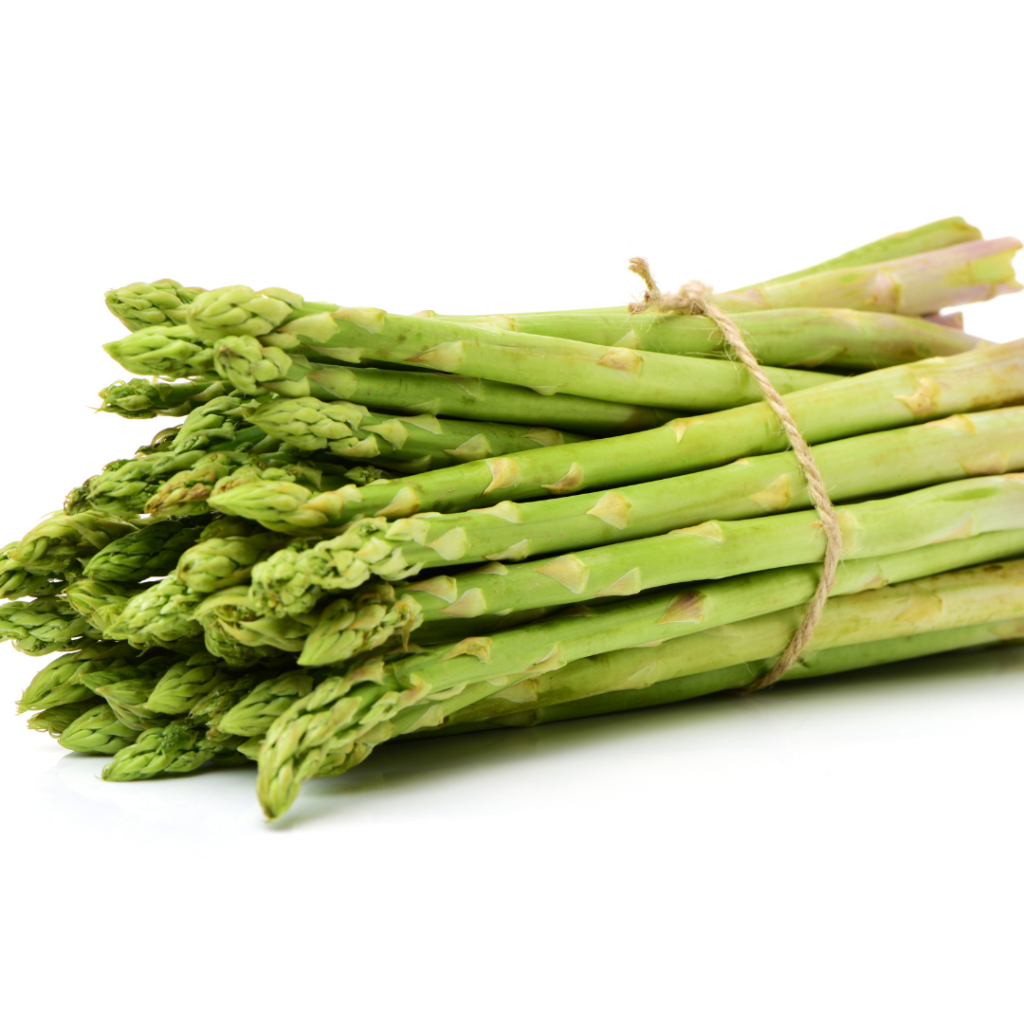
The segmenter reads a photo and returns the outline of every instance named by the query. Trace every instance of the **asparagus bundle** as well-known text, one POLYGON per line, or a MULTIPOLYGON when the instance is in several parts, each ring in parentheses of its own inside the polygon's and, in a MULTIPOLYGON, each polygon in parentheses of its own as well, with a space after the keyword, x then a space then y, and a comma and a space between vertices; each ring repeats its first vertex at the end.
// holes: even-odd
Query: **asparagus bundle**
MULTIPOLYGON (((151 378, 119 381, 101 392, 101 410, 132 419, 171 418, 169 427, 71 492, 64 507, 0 553, 0 635, 26 653, 60 655, 34 676, 18 706, 69 750, 113 756, 103 778, 120 782, 256 761, 258 797, 269 818, 284 814, 307 778, 344 772, 382 743, 419 735, 525 725, 676 701, 756 682, 790 644, 818 587, 828 545, 803 467, 750 371, 730 358, 720 319, 679 311, 650 293, 640 307, 463 316, 403 315, 309 301, 285 289, 190 288, 168 279, 109 292, 107 306, 133 334, 105 347, 126 370, 151 378)), ((785 678, 801 678, 949 650, 1019 640, 1024 631, 1024 341, 997 346, 964 333, 960 316, 942 310, 1014 291, 1012 238, 989 241, 957 217, 880 240, 809 268, 712 297, 743 333, 804 438, 836 509, 844 555, 818 626, 785 678)))

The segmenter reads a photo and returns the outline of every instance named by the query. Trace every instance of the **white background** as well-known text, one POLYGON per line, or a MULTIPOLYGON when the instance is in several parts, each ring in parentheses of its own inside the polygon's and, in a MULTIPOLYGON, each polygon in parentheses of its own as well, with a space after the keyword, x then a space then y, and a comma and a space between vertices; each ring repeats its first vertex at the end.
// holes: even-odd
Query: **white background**
MULTIPOLYGON (((2 89, 3 468, 0 537, 15 539, 105 461, 128 454, 160 425, 92 414, 96 391, 122 374, 98 347, 122 334, 101 303, 106 288, 170 275, 188 284, 282 285, 316 299, 410 311, 487 312, 613 305, 637 290, 625 261, 645 254, 666 287, 697 275, 721 289, 789 271, 901 228, 960 213, 993 237, 1024 232, 1020 24, 1012 3, 932 3, 635 5, 520 1, 514 4, 24 3, 6 12, 2 89)), ((100 761, 64 753, 11 717, 0 718, 2 1006, 14 1021, 186 1020, 704 1021, 1020 1021, 1024 651, 1001 650, 618 718, 416 744, 381 752, 346 779, 311 784, 282 825, 263 825, 246 771, 125 785, 100 783, 100 761)), ((998 341, 1024 334, 1024 297, 968 310, 968 329, 998 341)), ((3 648, 0 675, 12 702, 39 665, 3 648)))

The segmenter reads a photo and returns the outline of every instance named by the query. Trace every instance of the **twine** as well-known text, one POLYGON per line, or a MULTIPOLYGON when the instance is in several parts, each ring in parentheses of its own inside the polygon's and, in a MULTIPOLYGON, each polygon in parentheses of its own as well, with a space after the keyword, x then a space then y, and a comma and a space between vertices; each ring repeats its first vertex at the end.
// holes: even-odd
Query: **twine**
POLYGON ((837 566, 842 554, 843 540, 836 513, 809 447, 783 400, 745 343, 736 324, 710 300, 711 289, 699 281, 687 282, 675 293, 664 294, 658 289, 646 259, 633 258, 628 266, 643 279, 647 289, 642 300, 629 306, 630 314, 638 314, 649 310, 707 316, 720 331, 730 349, 750 372, 783 427, 807 482, 808 490, 826 536, 826 550, 819 580, 802 622, 782 654, 770 671, 746 688, 749 693, 769 687, 785 675, 809 641, 819 623, 830 592, 834 584, 837 566))

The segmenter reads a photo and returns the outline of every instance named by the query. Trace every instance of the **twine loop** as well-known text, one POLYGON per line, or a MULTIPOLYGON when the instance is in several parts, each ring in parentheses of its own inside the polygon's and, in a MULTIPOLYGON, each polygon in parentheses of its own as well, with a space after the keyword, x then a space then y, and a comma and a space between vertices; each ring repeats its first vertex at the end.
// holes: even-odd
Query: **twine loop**
POLYGON ((842 555, 843 539, 836 513, 810 449, 783 400, 744 341, 741 332, 733 320, 711 301, 712 289, 698 281, 687 282, 675 293, 662 293, 656 284, 646 259, 633 258, 628 267, 645 281, 646 290, 642 299, 629 305, 630 314, 637 314, 649 311, 706 316, 715 324, 732 352, 752 375, 783 428, 807 482, 808 491, 826 537, 826 548, 819 580, 802 622, 784 651, 770 671, 745 689, 750 692, 767 688, 784 676, 810 641, 821 619, 828 596, 834 584, 837 567, 842 555))

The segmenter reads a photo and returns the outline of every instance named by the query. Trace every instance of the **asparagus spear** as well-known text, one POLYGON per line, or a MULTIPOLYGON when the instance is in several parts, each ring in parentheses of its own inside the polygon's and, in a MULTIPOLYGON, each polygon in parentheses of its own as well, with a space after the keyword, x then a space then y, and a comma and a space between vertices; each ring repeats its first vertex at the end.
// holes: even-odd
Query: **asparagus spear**
POLYGON ((203 600, 195 606, 191 614, 203 626, 206 648, 230 664, 243 666, 252 661, 278 656, 281 651, 295 653, 301 651, 309 634, 317 624, 317 614, 273 617, 260 616, 250 605, 248 586, 236 586, 220 590, 209 596, 199 595, 203 600))
POLYGON ((14 601, 0 607, 0 642, 10 639, 17 651, 34 656, 80 649, 101 636, 87 621, 76 612, 64 597, 41 597, 31 602, 14 601))
POLYGON ((55 513, 26 534, 8 558, 34 573, 80 571, 81 565, 113 540, 135 532, 137 527, 130 523, 103 517, 87 512, 70 515, 55 513))
POLYGON ((217 482, 228 477, 234 480, 286 480, 319 487, 350 483, 350 473, 341 466, 325 465, 296 461, 296 455, 283 450, 285 445, 280 452, 257 455, 248 452, 218 451, 205 453, 188 467, 178 470, 156 482, 145 501, 144 510, 150 515, 159 517, 204 514, 209 511, 207 500, 217 482))
MULTIPOLYGON (((790 275, 737 291, 715 294, 715 304, 727 313, 798 307, 830 307, 914 315, 933 313, 944 308, 986 299, 1020 289, 1014 280, 1011 260, 1021 244, 1013 237, 986 241, 978 239, 930 251, 856 266, 836 266, 795 277, 790 275)), ((196 337, 209 344, 225 336, 266 337, 279 350, 298 346, 300 338, 317 345, 331 342, 333 347, 346 347, 328 331, 327 319, 340 311, 346 317, 354 312, 326 303, 306 303, 302 296, 279 289, 265 289, 258 293, 244 286, 231 286, 201 293, 191 304, 185 316, 196 337)), ((374 327, 382 327, 373 316, 374 327)))
POLYGON ((299 670, 288 672, 262 682, 235 704, 220 719, 217 726, 219 732, 247 738, 262 737, 277 716, 287 710, 296 699, 308 695, 315 684, 325 678, 325 674, 299 670))
MULTIPOLYGON (((881 259, 872 264, 842 262, 796 275, 792 274, 714 296, 715 305, 729 314, 765 309, 805 307, 829 307, 912 315, 930 315, 944 308, 988 299, 1020 290, 1013 276, 1011 261, 1020 244, 1014 237, 984 241, 979 239, 898 256, 880 251, 881 259)), ((581 312, 624 312, 622 306, 581 312)))
MULTIPOLYGON (((673 703, 695 696, 742 688, 768 671, 777 659, 769 657, 760 660, 656 682, 638 689, 603 690, 607 678, 596 675, 603 670, 595 659, 592 691, 581 679, 581 692, 592 692, 593 696, 581 696, 558 704, 526 705, 508 714, 484 719, 458 712, 445 725, 411 734, 410 738, 454 734, 485 729, 532 726, 552 722, 673 703)), ((987 623, 913 634, 865 643, 806 652, 784 677, 788 681, 818 677, 965 649, 1020 642, 1024 639, 1024 618, 1013 618, 987 623)), ((471 705, 465 712, 473 712, 476 707, 471 705)))
POLYGON ((116 623, 107 628, 106 634, 110 639, 125 639, 134 647, 145 648, 200 636, 203 628, 191 617, 203 596, 191 591, 171 575, 129 600, 116 623))
MULTIPOLYGON (((809 600, 816 586, 818 570, 810 566, 769 571, 712 583, 676 598, 674 618, 667 616, 657 623, 656 630, 671 622, 686 635, 757 615, 761 612, 799 606, 809 600), (677 613, 687 609, 696 613, 691 622, 679 617, 677 613)), ((852 559, 841 564, 833 594, 837 596, 948 571, 990 560, 1024 555, 1024 529, 946 542, 876 559, 852 559)), ((258 686, 223 718, 219 729, 246 737, 261 738, 276 717, 284 712, 296 698, 307 695, 315 684, 325 681, 331 669, 296 671, 258 686)), ((621 678, 623 687, 633 678, 634 685, 650 682, 643 668, 650 645, 663 643, 663 636, 649 631, 632 637, 624 630, 621 642, 641 641, 645 645, 602 657, 636 656, 637 662, 621 678)), ((508 710, 502 703, 504 690, 492 698, 470 705, 450 718, 454 722, 477 721, 508 710)), ((543 677, 554 685, 588 660, 584 659, 543 677)), ((522 689, 513 687, 505 703, 535 699, 522 689)), ((586 677, 599 693, 607 676, 597 670, 586 677)), ((598 617, 600 626, 609 610, 575 608, 575 612, 598 617)), ((745 677, 738 686, 754 677, 745 677)), ((592 663, 605 663, 594 657, 592 663)))
POLYGON ((59 739, 75 720, 88 711, 98 706, 105 706, 105 701, 90 694, 90 698, 75 703, 59 705, 39 712, 31 717, 27 723, 29 728, 36 731, 48 733, 51 737, 59 739))
POLYGON ((97 632, 102 635, 110 629, 123 612, 129 600, 140 591, 139 586, 86 578, 69 584, 66 591, 67 600, 73 609, 97 632))
POLYGON ((199 697, 188 712, 188 719, 194 723, 205 727, 209 738, 216 739, 221 735, 220 728, 221 723, 231 712, 236 705, 261 686, 268 678, 272 680, 278 678, 281 673, 291 666, 282 660, 275 663, 268 663, 256 672, 236 673, 208 693, 199 697))
POLYGON ((599 401, 565 394, 542 395, 529 388, 454 374, 332 366, 312 363, 304 370, 312 397, 347 400, 385 412, 413 415, 425 414, 477 420, 485 419, 531 426, 538 424, 561 430, 573 430, 595 436, 606 436, 652 428, 673 418, 678 413, 644 406, 599 401))
POLYGON ((163 726, 148 729, 141 733, 133 744, 119 750, 112 761, 103 768, 102 777, 108 781, 134 781, 164 773, 177 773, 193 771, 214 759, 233 762, 243 760, 235 757, 232 747, 241 744, 241 738, 224 737, 221 741, 211 741, 206 738, 204 729, 185 720, 175 720, 163 726))
POLYGON ((125 725, 117 716, 111 706, 99 697, 100 702, 84 711, 69 724, 59 737, 60 744, 68 749, 81 753, 112 754, 134 742, 139 735, 138 730, 125 725))
POLYGON ((183 552, 174 571, 175 578, 194 593, 205 594, 248 581, 253 567, 257 562, 282 546, 283 539, 279 534, 251 529, 252 524, 244 520, 217 521, 204 531, 198 542, 183 552))
MULTIPOLYGON (((607 400, 699 410, 727 408, 760 398, 756 384, 736 366, 695 362, 654 352, 601 346, 435 318, 404 317, 369 308, 331 308, 325 304, 305 304, 299 295, 281 301, 279 291, 258 293, 239 285, 201 294, 188 310, 188 323, 197 338, 219 346, 211 364, 209 351, 182 336, 171 338, 157 352, 167 354, 167 364, 189 360, 193 372, 205 372, 212 366, 241 390, 258 395, 269 382, 286 381, 292 366, 286 347, 332 354, 353 362, 369 359, 418 364, 441 370, 465 372, 501 381, 607 400), (256 336, 272 343, 260 345, 256 336)), ((1018 290, 1010 262, 1020 244, 1011 238, 990 242, 976 241, 894 261, 821 274, 716 297, 716 303, 727 312, 776 308, 830 306, 898 313, 921 313, 1018 290)), ((814 385, 813 380, 775 371, 772 383, 783 392, 814 385)), ((107 349, 123 362, 127 352, 107 349)))
POLYGON ((105 296, 108 309, 131 330, 139 330, 155 324, 182 323, 188 306, 204 289, 184 287, 170 278, 151 283, 138 282, 109 292, 105 296))
MULTIPOLYGON (((297 542, 254 567, 252 590, 253 607, 264 613, 298 614, 310 610, 325 590, 350 589, 363 583, 373 571, 400 579, 413 567, 419 570, 491 560, 514 561, 571 548, 582 549, 695 525, 710 519, 742 519, 811 506, 803 473, 791 452, 757 457, 714 469, 613 490, 519 504, 504 502, 492 508, 461 513, 419 515, 393 522, 368 517, 349 526, 350 536, 316 543, 297 542)), ((813 447, 815 459, 833 501, 916 488, 982 472, 1024 470, 1024 407, 950 417, 922 425, 850 438, 813 447)))
POLYGON ((229 385, 217 378, 209 380, 182 382, 172 384, 136 378, 126 382, 119 381, 103 389, 99 394, 102 403, 99 411, 111 412, 126 418, 152 418, 158 415, 177 416, 186 416, 196 407, 228 393, 229 385))
POLYGON ((194 517, 168 518, 143 526, 139 531, 113 541, 91 558, 84 568, 84 576, 94 579, 126 583, 137 582, 151 577, 164 575, 176 566, 181 553, 197 542, 207 523, 194 517))
POLYGON ((30 710, 44 710, 86 700, 92 696, 92 690, 81 682, 81 676, 100 661, 117 666, 127 664, 127 659, 139 656, 128 644, 100 641, 68 654, 61 655, 34 676, 18 703, 18 713, 30 710))
POLYGON ((907 231, 897 232, 849 251, 822 263, 761 282, 761 286, 774 285, 825 272, 856 267, 899 259, 981 239, 981 232, 960 217, 952 217, 929 223, 907 231))
POLYGON ((347 597, 335 600, 322 609, 285 616, 266 616, 253 608, 248 587, 237 587, 221 591, 205 600, 192 614, 204 626, 207 648, 218 650, 222 656, 246 657, 246 651, 237 651, 234 645, 265 651, 268 647, 300 654, 299 664, 334 664, 358 656, 381 646, 393 637, 400 638, 405 647, 409 635, 422 621, 421 605, 413 597, 397 595, 389 584, 377 582, 347 597), (230 644, 227 654, 219 645, 230 644))
MULTIPOLYGON (((490 636, 479 636, 391 662, 375 657, 351 666, 345 673, 322 682, 275 720, 260 751, 258 793, 267 816, 278 817, 292 803, 304 779, 329 771, 340 771, 364 758, 376 744, 395 734, 390 720, 402 709, 427 700, 451 700, 444 712, 448 714, 518 680, 558 669, 580 658, 627 647, 659 642, 807 600, 818 582, 814 568, 796 567, 752 577, 731 578, 694 591, 658 591, 573 615, 552 618, 490 636)), ((868 559, 842 563, 836 587, 861 573, 861 586, 872 586, 879 568, 868 559)), ((946 544, 906 555, 909 562, 918 566, 949 551, 946 544)))
POLYGON ((245 520, 229 518, 216 520, 205 527, 198 542, 179 556, 178 566, 172 574, 128 600, 117 620, 106 627, 105 633, 109 638, 126 640, 134 646, 147 647, 201 635, 202 627, 193 618, 195 610, 209 592, 248 580, 252 565, 275 549, 282 541, 280 536, 261 532, 245 520))
MULTIPOLYGON (((323 343, 304 343, 301 349, 354 362, 370 360, 407 364, 474 376, 539 390, 542 395, 566 394, 622 404, 708 411, 757 401, 762 393, 743 368, 730 363, 635 351, 547 337, 499 331, 474 324, 390 315, 375 309, 358 309, 326 314, 323 343)), ((285 397, 303 397, 314 393, 308 374, 312 367, 300 352, 292 354, 277 346, 249 337, 226 336, 207 345, 199 339, 200 328, 150 328, 104 347, 130 373, 150 372, 166 377, 204 375, 215 372, 245 394, 260 396, 274 390, 285 397)), ((834 376, 811 371, 764 368, 775 388, 784 393, 834 381, 834 376)), ((207 293, 215 299, 230 288, 207 293)))
MULTIPOLYGON (((269 529, 302 532, 341 526, 355 515, 403 518, 420 511, 463 511, 491 500, 546 497, 667 477, 721 465, 739 458, 786 450, 788 444, 774 413, 765 402, 707 415, 674 420, 664 426, 632 435, 583 442, 484 460, 360 488, 353 486, 319 494, 298 484, 222 480, 209 498, 210 508, 256 520, 269 529)), ((789 396, 786 403, 804 437, 813 444, 926 421, 957 413, 1009 406, 1024 399, 1024 340, 948 357, 876 371, 789 396)))
POLYGON ((138 732, 167 722, 167 717, 152 710, 146 704, 160 679, 178 660, 178 655, 171 652, 159 655, 141 658, 119 667, 97 667, 83 674, 81 679, 94 693, 104 698, 119 721, 127 727, 138 732))
POLYGON ((911 315, 929 314, 948 307, 986 300, 1021 290, 1013 275, 1012 258, 1021 245, 1014 237, 991 240, 976 240, 924 253, 853 268, 841 268, 779 282, 771 282, 715 298, 715 303, 729 313, 758 309, 827 306, 911 315))
MULTIPOLYGON (((894 233, 810 267, 766 280, 738 291, 745 291, 749 288, 775 285, 830 271, 887 262, 981 239, 982 233, 960 217, 952 217, 926 224, 908 231, 894 233)), ((612 310, 585 310, 584 312, 603 312, 612 310)))
POLYGON ((229 670, 214 656, 206 652, 202 652, 176 662, 162 675, 146 701, 146 710, 166 715, 181 715, 189 712, 199 699, 220 688, 224 687, 234 681, 238 674, 229 670))
MULTIPOLYGON (((953 355, 976 347, 983 342, 958 330, 917 318, 880 313, 835 309, 795 308, 736 314, 733 318, 754 355, 761 362, 778 367, 835 368, 846 370, 868 370, 939 356, 953 355)), ((632 314, 620 312, 530 314, 475 319, 459 318, 464 322, 498 322, 505 330, 553 336, 601 345, 690 356, 730 358, 729 350, 716 326, 706 316, 650 313, 632 314)))
MULTIPOLYGON (((326 400, 341 398, 393 413, 442 415, 475 419, 485 416, 502 422, 527 424, 542 423, 553 428, 583 430, 591 434, 614 434, 649 428, 673 418, 674 412, 633 405, 626 405, 567 395, 543 396, 528 388, 449 374, 341 367, 312 362, 295 352, 280 365, 287 366, 283 386, 272 375, 265 390, 300 397, 308 395, 326 400)), ((212 352, 185 328, 173 328, 177 338, 169 338, 167 328, 155 328, 104 346, 106 352, 130 372, 173 378, 197 375, 205 381, 212 365, 212 352)))
POLYGON ((283 399, 259 405, 247 413, 248 420, 268 434, 303 451, 327 450, 335 454, 358 459, 380 459, 399 464, 413 472, 524 450, 585 440, 581 434, 567 434, 545 427, 534 427, 528 430, 506 424, 440 419, 428 413, 411 417, 389 417, 345 401, 325 402, 310 397, 297 399, 283 399))
MULTIPOLYGON (((573 604, 597 598, 630 596, 646 589, 823 560, 827 543, 816 511, 804 511, 751 520, 711 521, 658 536, 578 551, 551 559, 506 566, 496 563, 455 576, 432 576, 399 589, 394 600, 375 592, 372 600, 382 608, 368 624, 376 646, 384 641, 389 623, 411 630, 422 621, 493 614, 573 604)), ((950 482, 891 498, 841 506, 836 510, 846 552, 859 557, 874 557, 955 538, 1011 529, 1024 520, 1024 474, 950 482)), ((300 665, 330 664, 352 654, 340 654, 325 638, 332 636, 333 611, 327 608, 297 658, 300 665)), ((342 573, 313 576, 316 588, 336 589, 350 567, 347 559, 341 559, 342 573)), ((358 651, 361 622, 345 619, 346 644, 358 651)), ((318 545, 324 550, 336 541, 318 545)))
MULTIPOLYGON (((466 722, 580 699, 620 689, 642 689, 672 679, 677 700, 708 693, 693 676, 779 656, 801 620, 801 610, 793 608, 746 619, 727 626, 668 641, 655 650, 622 650, 579 661, 548 675, 519 682, 496 695, 462 709, 452 720, 466 722), (686 684, 678 676, 690 677, 686 684)), ((900 637, 1018 617, 1024 599, 1017 589, 1024 578, 1024 561, 986 564, 829 600, 816 632, 791 675, 796 679, 807 672, 801 665, 814 665, 817 652, 851 644, 861 647, 900 637)), ((746 685, 758 677, 748 675, 735 685, 746 685)))
POLYGON ((244 463, 241 452, 262 455, 278 451, 282 445, 257 428, 247 425, 237 430, 238 419, 228 414, 235 411, 219 403, 213 412, 205 406, 194 411, 180 428, 158 435, 155 444, 139 450, 135 458, 114 461, 69 494, 64 506, 68 513, 94 508, 115 516, 131 516, 139 514, 160 484, 179 472, 193 467, 211 451, 236 458, 236 467, 244 463))
MULTIPOLYGON (((905 257, 982 238, 981 233, 958 216, 927 224, 909 231, 896 233, 855 249, 817 265, 776 278, 762 284, 775 284, 831 270, 852 267, 905 257)), ((171 280, 166 279, 152 283, 137 283, 109 292, 106 298, 108 307, 129 329, 138 330, 156 324, 175 324, 183 322, 188 305, 205 289, 186 288, 171 280)))
POLYGON ((186 717, 177 719, 163 727, 157 727, 135 735, 135 743, 104 770, 103 777, 109 781, 131 781, 164 773, 181 773, 195 770, 208 764, 230 765, 244 760, 235 753, 247 737, 221 732, 216 726, 236 704, 261 683, 263 677, 258 674, 236 674, 207 693, 199 697, 186 717))
MULTIPOLYGON (((827 630, 815 635, 814 649, 850 643, 871 643, 899 636, 1019 617, 1024 605, 1024 562, 993 564, 834 599, 826 607, 827 630)), ((710 630, 668 642, 652 657, 645 651, 639 661, 643 668, 624 684, 639 687, 671 670, 690 672, 707 665, 727 666, 756 650, 765 658, 778 657, 801 618, 795 611, 741 622, 727 629, 710 630)), ((443 696, 432 705, 409 706, 359 737, 349 750, 341 743, 335 756, 325 755, 320 761, 318 774, 338 774, 364 758, 380 741, 440 722, 475 703, 488 684, 478 684, 443 696)), ((507 690, 527 703, 541 683, 521 680, 507 690)), ((260 753, 261 766, 269 757, 270 738, 280 726, 275 722, 260 753)), ((686 697, 700 695, 687 687, 686 697)), ((311 742, 323 743, 322 734, 311 742)), ((287 711, 279 721, 288 719, 287 711)))
MULTIPOLYGON (((116 516, 134 516, 145 510, 163 515, 204 514, 206 510, 202 494, 190 494, 193 485, 209 486, 224 474, 250 465, 279 464, 290 466, 302 457, 297 449, 270 437, 257 427, 244 424, 243 400, 233 396, 222 396, 197 407, 176 430, 158 435, 158 443, 141 450, 137 458, 115 461, 71 493, 66 500, 66 511, 73 512, 91 508, 116 516)), ((344 463, 331 468, 332 473, 345 473, 344 463)))
POLYGON ((54 596, 62 592, 66 585, 66 580, 57 572, 49 569, 36 572, 31 571, 15 560, 13 556, 19 545, 17 541, 0 549, 0 599, 14 599, 28 597, 45 597, 54 596))

